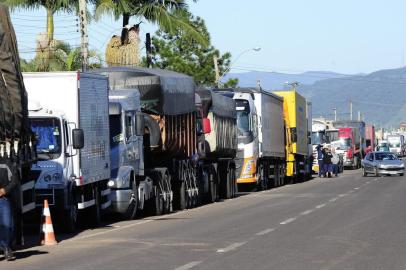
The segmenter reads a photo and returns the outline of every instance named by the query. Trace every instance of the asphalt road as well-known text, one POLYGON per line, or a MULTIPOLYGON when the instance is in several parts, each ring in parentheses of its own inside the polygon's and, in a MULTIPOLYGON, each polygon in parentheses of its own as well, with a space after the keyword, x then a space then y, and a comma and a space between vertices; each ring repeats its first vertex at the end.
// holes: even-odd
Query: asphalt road
POLYGON ((327 179, 315 179, 308 182, 241 196, 234 199, 164 216, 124 222, 113 223, 98 229, 84 231, 77 235, 62 241, 56 246, 46 247, 34 247, 18 252, 18 261, 10 262, 0 261, 1 270, 59 269, 63 270, 158 269, 182 270, 193 269, 290 269, 310 270, 319 269, 406 269, 406 195, 406 177, 361 177, 359 170, 346 172, 337 178, 327 179))

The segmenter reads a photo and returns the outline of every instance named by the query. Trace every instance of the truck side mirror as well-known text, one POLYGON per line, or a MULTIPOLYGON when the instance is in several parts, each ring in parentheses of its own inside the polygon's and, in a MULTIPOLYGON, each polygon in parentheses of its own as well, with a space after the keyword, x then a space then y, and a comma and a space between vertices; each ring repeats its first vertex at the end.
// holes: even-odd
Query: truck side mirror
POLYGON ((136 112, 136 125, 135 129, 136 136, 142 136, 144 135, 145 125, 144 114, 141 112, 136 112))
POLYGON ((203 118, 203 130, 204 134, 208 134, 211 133, 211 127, 210 120, 207 118, 203 118))
POLYGON ((82 129, 78 129, 76 128, 72 130, 72 134, 73 148, 76 149, 82 149, 84 146, 84 133, 82 129))

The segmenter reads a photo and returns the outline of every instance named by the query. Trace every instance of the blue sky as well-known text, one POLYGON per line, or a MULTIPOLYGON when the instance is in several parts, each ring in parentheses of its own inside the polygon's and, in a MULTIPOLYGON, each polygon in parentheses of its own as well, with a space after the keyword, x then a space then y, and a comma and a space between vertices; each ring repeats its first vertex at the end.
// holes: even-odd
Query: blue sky
MULTIPOLYGON (((191 2, 190 7, 193 13, 204 18, 212 37, 212 43, 223 52, 230 51, 235 58, 240 52, 259 45, 262 51, 245 53, 233 63, 233 71, 259 70, 264 71, 278 71, 288 73, 294 73, 312 70, 326 70, 344 73, 366 73, 377 70, 404 66, 406 61, 406 1, 396 0, 379 1, 375 0, 306 0, 288 0, 280 1, 254 0, 250 1, 234 0, 201 0, 196 3, 191 2)), ((20 50, 25 58, 32 57, 35 46, 35 34, 45 29, 45 14, 44 10, 34 11, 15 10, 12 17, 17 33, 20 50)), ((90 25, 90 47, 103 52, 109 37, 113 34, 119 34, 121 22, 105 16, 101 21, 90 25)), ((80 41, 74 15, 61 14, 56 17, 56 38, 68 40, 72 45, 78 45, 80 41)), ((154 31, 154 26, 142 24, 142 36, 149 31, 154 31)), ((131 23, 137 23, 138 19, 134 18, 131 23)))

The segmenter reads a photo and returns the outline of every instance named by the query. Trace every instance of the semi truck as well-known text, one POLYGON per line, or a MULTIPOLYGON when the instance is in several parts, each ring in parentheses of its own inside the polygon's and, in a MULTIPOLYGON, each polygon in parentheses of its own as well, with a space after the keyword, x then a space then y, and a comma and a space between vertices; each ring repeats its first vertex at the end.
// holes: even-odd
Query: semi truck
POLYGON ((236 168, 235 159, 237 152, 237 116, 234 99, 219 94, 209 89, 202 88, 197 90, 196 102, 198 126, 198 147, 199 159, 198 174, 199 192, 203 197, 200 201, 213 202, 221 198, 226 199, 234 197, 237 191, 236 178, 236 168))
POLYGON ((387 139, 389 146, 389 151, 397 155, 397 156, 402 157, 405 155, 406 149, 405 140, 403 135, 399 134, 392 134, 394 135, 389 135, 388 134, 387 139))
POLYGON ((27 89, 29 100, 29 114, 32 130, 36 133, 38 162, 31 167, 31 175, 36 181, 35 187, 37 207, 41 207, 46 198, 55 214, 59 215, 58 219, 66 231, 74 231, 78 223, 79 214, 92 224, 96 226, 100 224, 103 212, 110 206, 110 189, 107 184, 110 179, 110 167, 109 126, 108 81, 106 77, 94 74, 78 72, 52 72, 48 73, 24 73, 24 82, 27 89))
POLYGON ((283 98, 259 88, 236 88, 238 89, 216 90, 224 95, 234 98, 236 103, 238 135, 238 147, 236 163, 237 165, 237 182, 240 188, 254 190, 258 189, 262 190, 283 185, 285 172, 285 133, 283 113, 283 98))
POLYGON ((355 169, 361 167, 361 160, 364 158, 366 150, 365 122, 361 121, 353 120, 342 120, 333 122, 334 127, 339 129, 339 135, 340 145, 339 153, 343 154, 344 160, 344 167, 350 167, 355 169))
POLYGON ((374 125, 366 125, 365 129, 366 143, 366 150, 365 152, 366 154, 370 152, 370 151, 374 151, 376 147, 375 126, 374 128, 374 125))
POLYGON ((278 91, 272 92, 283 98, 283 111, 286 134, 286 175, 289 182, 292 183, 299 182, 305 180, 306 172, 306 165, 309 161, 308 150, 308 146, 311 134, 308 133, 306 114, 306 109, 307 103, 306 99, 294 90, 289 91, 278 91))
POLYGON ((20 245, 24 244, 22 220, 23 214, 29 213, 35 209, 35 192, 34 188, 35 182, 30 172, 31 164, 35 163, 36 159, 35 144, 35 139, 29 125, 27 95, 19 63, 20 63, 15 33, 12 25, 8 8, 4 5, 0 3, 0 170, 5 170, 4 174, 17 179, 18 184, 14 192, 14 196, 9 196, 14 199, 13 205, 14 211, 14 231, 16 235, 14 245, 20 245))
MULTIPOLYGON (((110 90, 119 91, 126 89, 138 89, 140 93, 141 110, 144 116, 145 128, 143 139, 144 171, 145 177, 141 176, 137 177, 136 185, 140 186, 147 177, 151 179, 153 186, 153 196, 150 204, 153 214, 160 214, 170 212, 173 208, 180 209, 190 208, 198 205, 201 194, 199 196, 198 166, 199 158, 197 146, 198 142, 198 137, 196 125, 198 118, 196 107, 195 85, 191 77, 178 73, 170 71, 155 69, 116 67, 93 70, 92 72, 104 75, 109 78, 110 90)), ((137 194, 140 199, 144 195, 137 194)))

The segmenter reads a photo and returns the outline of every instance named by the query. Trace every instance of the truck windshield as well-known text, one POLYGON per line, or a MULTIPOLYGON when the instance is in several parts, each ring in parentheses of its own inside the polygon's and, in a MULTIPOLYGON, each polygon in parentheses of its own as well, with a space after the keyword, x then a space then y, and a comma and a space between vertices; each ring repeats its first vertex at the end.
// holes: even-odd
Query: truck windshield
POLYGON ((60 120, 57 118, 30 118, 32 131, 36 134, 37 142, 37 154, 39 160, 49 160, 58 158, 61 154, 61 136, 62 138, 60 120))
POLYGON ((246 100, 241 100, 237 99, 236 102, 237 118, 237 122, 238 132, 241 136, 244 132, 248 132, 251 131, 251 124, 250 113, 249 102, 246 100))
POLYGON ((400 138, 396 137, 391 137, 393 138, 388 138, 389 146, 389 147, 394 148, 399 148, 400 146, 400 138))
POLYGON ((348 150, 350 148, 351 144, 351 139, 349 138, 340 138, 338 142, 339 142, 339 148, 344 150, 348 150))
POLYGON ((119 144, 124 138, 122 131, 121 115, 111 115, 109 116, 110 124, 110 143, 111 147, 113 147, 119 144))
POLYGON ((339 140, 339 135, 338 130, 328 130, 327 129, 326 134, 328 138, 328 141, 331 142, 339 140))
POLYGON ((325 142, 325 137, 323 132, 312 132, 312 143, 313 145, 324 144, 325 142))

